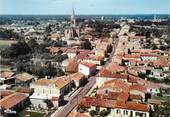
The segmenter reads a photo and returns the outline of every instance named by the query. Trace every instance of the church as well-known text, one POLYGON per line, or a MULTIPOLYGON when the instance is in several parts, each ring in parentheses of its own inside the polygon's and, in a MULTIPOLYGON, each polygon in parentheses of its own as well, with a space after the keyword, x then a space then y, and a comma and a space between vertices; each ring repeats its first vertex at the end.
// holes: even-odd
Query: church
POLYGON ((80 35, 80 25, 79 27, 76 23, 76 20, 74 8, 73 8, 71 17, 70 18, 70 26, 67 26, 65 29, 65 33, 64 31, 65 35, 65 38, 68 39, 74 38, 77 37, 77 39, 80 35))

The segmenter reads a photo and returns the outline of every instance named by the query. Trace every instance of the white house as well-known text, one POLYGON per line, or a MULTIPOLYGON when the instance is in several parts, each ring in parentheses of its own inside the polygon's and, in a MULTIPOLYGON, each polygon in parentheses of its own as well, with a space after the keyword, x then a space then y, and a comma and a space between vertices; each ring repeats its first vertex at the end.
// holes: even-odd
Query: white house
POLYGON ((148 105, 139 103, 131 102, 126 102, 110 100, 101 98, 97 97, 99 98, 93 97, 86 97, 82 99, 80 105, 83 105, 88 108, 89 112, 91 110, 95 110, 97 106, 97 109, 98 107, 99 111, 106 110, 109 108, 111 109, 111 111, 109 115, 106 117, 149 117, 149 111, 150 109, 148 105))
POLYGON ((70 85, 68 84, 73 83, 70 80, 63 77, 64 78, 60 77, 62 78, 50 79, 41 79, 34 82, 30 84, 30 88, 33 88, 34 90, 33 96, 32 94, 30 97, 31 103, 35 106, 39 106, 39 105, 44 108, 47 108, 47 106, 45 102, 45 100, 50 100, 51 102, 55 101, 55 104, 57 99, 58 103, 58 104, 53 105, 56 106, 61 104, 59 103, 63 100, 61 98, 66 94, 69 92, 70 85))
POLYGON ((158 60, 158 56, 157 55, 147 54, 142 54, 141 57, 142 60, 145 61, 157 61, 158 60))
POLYGON ((78 72, 85 74, 83 75, 89 76, 95 74, 96 70, 96 64, 92 63, 85 62, 81 62, 80 64, 79 62, 78 68, 78 72))
POLYGON ((129 75, 123 74, 112 74, 111 71, 107 70, 108 69, 104 69, 100 71, 99 72, 99 73, 96 77, 96 82, 98 83, 96 83, 98 87, 101 87, 106 81, 110 81, 116 79, 117 79, 127 82, 128 76, 129 75))
POLYGON ((77 49, 75 48, 68 48, 65 53, 69 56, 67 57, 71 59, 74 58, 77 54, 77 49))
POLYGON ((79 87, 83 85, 85 81, 85 75, 81 73, 77 72, 77 73, 72 74, 69 76, 73 81, 76 87, 79 87))

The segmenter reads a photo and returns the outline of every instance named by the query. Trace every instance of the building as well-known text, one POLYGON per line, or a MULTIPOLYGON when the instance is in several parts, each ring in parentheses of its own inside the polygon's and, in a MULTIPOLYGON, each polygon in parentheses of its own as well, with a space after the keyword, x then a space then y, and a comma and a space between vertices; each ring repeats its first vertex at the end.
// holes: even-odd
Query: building
POLYGON ((49 79, 41 79, 34 82, 30 84, 30 88, 33 88, 34 90, 34 92, 32 96, 30 96, 31 103, 35 106, 37 106, 37 108, 40 104, 42 106, 40 107, 47 108, 47 103, 43 102, 46 100, 48 100, 52 102, 55 101, 55 105, 52 105, 55 107, 60 106, 63 100, 63 96, 71 91, 70 86, 71 83, 72 85, 72 81, 66 77, 57 77, 59 78, 49 79), (56 103, 57 100, 57 105, 56 103))
POLYGON ((34 76, 27 73, 22 73, 17 75, 16 74, 16 79, 15 83, 20 85, 21 86, 29 87, 29 84, 34 80, 34 76))
POLYGON ((78 71, 79 72, 87 76, 90 76, 95 74, 96 72, 96 64, 87 62, 81 62, 80 64, 79 62, 78 71))
POLYGON ((14 84, 15 82, 15 73, 13 72, 7 71, 3 71, 5 72, 1 72, 0 75, 0 84, 9 84, 7 85, 11 84, 14 84))
POLYGON ((0 105, 1 109, 0 110, 5 114, 11 114, 9 113, 17 114, 15 113, 23 109, 27 104, 28 95, 24 93, 19 93, 15 92, 17 93, 13 93, 7 96, 6 96, 0 100, 0 105))
POLYGON ((117 79, 127 82, 128 78, 128 75, 124 74, 117 74, 113 73, 112 75, 112 72, 106 69, 102 69, 102 71, 101 69, 96 77, 96 82, 98 83, 96 83, 98 87, 100 87, 107 81, 108 81, 112 80, 117 79))
POLYGON ((118 101, 107 99, 105 99, 101 97, 85 97, 81 100, 80 105, 82 105, 88 108, 88 111, 95 110, 96 110, 97 107, 99 111, 106 110, 109 108, 110 108, 110 115, 109 113, 108 117, 139 117, 137 116, 144 117, 149 117, 149 113, 150 109, 148 105, 139 103, 131 102, 126 102, 118 101))
POLYGON ((65 35, 65 38, 68 39, 78 37, 80 36, 80 27, 76 25, 76 23, 75 12, 73 8, 72 14, 70 18, 70 26, 69 26, 65 28, 65 33, 64 31, 65 35))
POLYGON ((71 74, 69 77, 73 80, 76 87, 79 87, 84 85, 86 78, 85 80, 85 75, 81 73, 77 72, 78 73, 71 74))

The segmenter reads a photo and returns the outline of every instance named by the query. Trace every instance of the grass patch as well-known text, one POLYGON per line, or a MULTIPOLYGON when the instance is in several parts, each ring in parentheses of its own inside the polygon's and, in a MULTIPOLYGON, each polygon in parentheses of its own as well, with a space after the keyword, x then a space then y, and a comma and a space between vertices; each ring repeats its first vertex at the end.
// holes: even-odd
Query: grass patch
POLYGON ((162 100, 168 100, 168 97, 166 96, 154 96, 151 98, 155 99, 162 100))
POLYGON ((0 40, 0 51, 7 47, 8 47, 12 44, 18 43, 16 42, 18 41, 10 40, 0 40))
POLYGON ((32 112, 27 111, 23 111, 19 113, 18 116, 19 117, 25 117, 26 115, 30 115, 30 117, 42 117, 46 114, 42 113, 32 112))
POLYGON ((17 41, 13 40, 0 40, 0 46, 5 46, 3 45, 10 46, 12 44, 17 43, 17 41))

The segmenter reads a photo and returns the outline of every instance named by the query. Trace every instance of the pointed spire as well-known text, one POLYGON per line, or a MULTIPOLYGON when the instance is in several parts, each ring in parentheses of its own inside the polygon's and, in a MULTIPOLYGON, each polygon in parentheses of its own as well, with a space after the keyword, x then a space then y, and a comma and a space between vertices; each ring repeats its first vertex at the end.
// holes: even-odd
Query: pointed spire
POLYGON ((72 6, 72 10, 71 21, 71 25, 75 27, 76 25, 76 24, 75 11, 73 5, 72 6))
POLYGON ((75 18, 75 11, 73 6, 72 4, 72 9, 71 20, 74 20, 75 18))
POLYGON ((72 8, 72 16, 75 17, 75 11, 73 5, 72 8))

